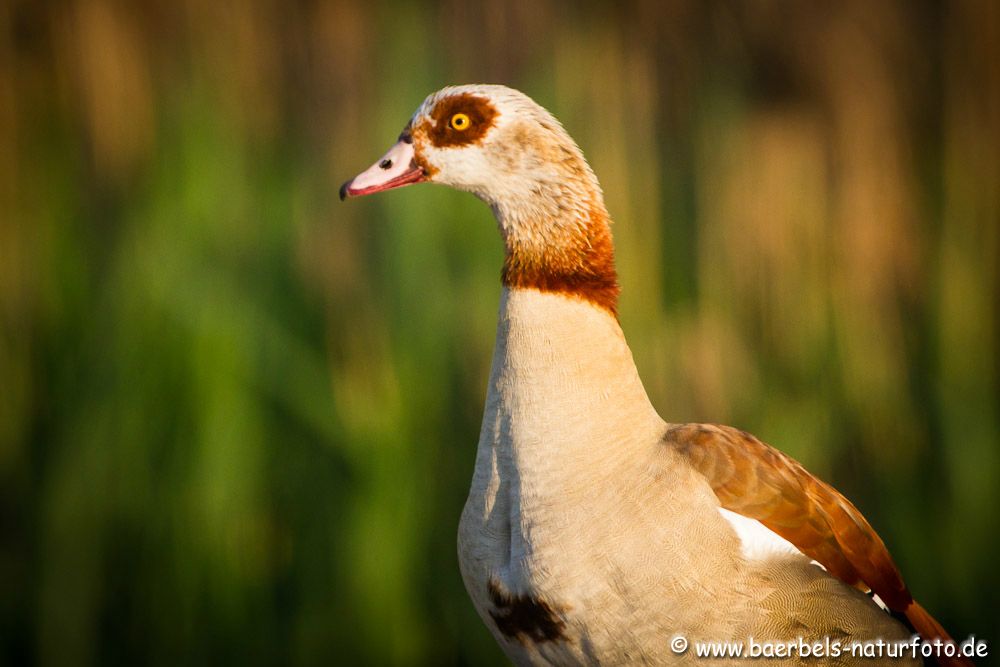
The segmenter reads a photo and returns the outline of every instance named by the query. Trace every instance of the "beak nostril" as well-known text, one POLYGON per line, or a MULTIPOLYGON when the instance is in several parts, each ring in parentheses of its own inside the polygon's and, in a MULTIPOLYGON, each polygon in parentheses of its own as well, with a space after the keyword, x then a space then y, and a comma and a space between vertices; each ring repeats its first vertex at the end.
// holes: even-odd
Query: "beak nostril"
POLYGON ((391 159, 385 159, 380 162, 379 167, 384 170, 389 169, 392 165, 393 163, 391 159))

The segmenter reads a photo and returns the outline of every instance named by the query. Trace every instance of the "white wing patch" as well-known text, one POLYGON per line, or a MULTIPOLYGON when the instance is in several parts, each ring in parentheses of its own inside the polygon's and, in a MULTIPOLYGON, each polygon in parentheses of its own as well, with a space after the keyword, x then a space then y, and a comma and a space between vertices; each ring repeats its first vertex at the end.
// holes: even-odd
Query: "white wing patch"
MULTIPOLYGON (((723 518, 727 520, 737 535, 741 543, 741 551, 744 559, 761 561, 770 559, 775 556, 793 554, 803 555, 801 551, 791 543, 766 527, 761 522, 720 507, 719 511, 723 518)), ((817 561, 811 561, 816 565, 822 567, 817 561)))
POLYGON ((869 591, 868 593, 871 598, 881 610, 887 613, 892 614, 892 612, 884 602, 878 595, 873 592, 869 591))

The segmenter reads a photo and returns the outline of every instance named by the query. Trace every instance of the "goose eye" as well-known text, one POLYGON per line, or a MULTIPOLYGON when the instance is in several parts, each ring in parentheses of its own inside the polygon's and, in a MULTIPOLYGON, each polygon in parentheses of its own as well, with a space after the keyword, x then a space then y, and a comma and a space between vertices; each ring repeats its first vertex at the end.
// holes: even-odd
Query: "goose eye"
POLYGON ((471 123, 469 116, 463 113, 455 113, 450 120, 450 127, 455 130, 462 131, 468 129, 471 123))

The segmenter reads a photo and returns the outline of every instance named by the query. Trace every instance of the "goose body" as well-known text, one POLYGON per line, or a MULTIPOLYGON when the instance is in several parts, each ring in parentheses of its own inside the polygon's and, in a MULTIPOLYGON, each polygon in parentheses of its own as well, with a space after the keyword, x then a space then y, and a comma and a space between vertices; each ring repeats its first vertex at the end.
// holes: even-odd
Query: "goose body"
MULTIPOLYGON (((617 284, 609 219, 597 180, 575 143, 548 112, 519 92, 500 86, 473 85, 448 88, 428 96, 385 157, 343 187, 341 197, 367 194, 416 182, 437 182, 474 193, 492 207, 506 247, 497 335, 470 493, 459 525, 458 548, 463 581, 479 614, 507 655, 517 664, 674 664, 697 661, 695 642, 798 641, 908 640, 914 632, 897 618, 903 618, 926 638, 948 636, 911 597, 883 543, 852 504, 789 458, 746 433, 724 426, 666 423, 650 403, 616 316, 617 284), (864 592, 870 589, 897 613, 891 616, 864 592), (689 650, 677 651, 671 641, 684 636, 689 650)), ((872 664, 872 659, 843 654, 822 659, 823 664, 872 664)), ((799 664, 794 654, 784 664, 799 664)))
POLYGON ((709 483, 668 443, 670 429, 649 402, 616 319, 607 312, 563 295, 507 287, 502 294, 496 347, 471 491, 459 527, 459 553, 463 577, 475 606, 507 654, 518 664, 658 664, 678 660, 668 644, 675 635, 692 641, 793 640, 799 636, 907 639, 911 633, 858 591, 831 577, 803 554, 782 549, 779 542, 745 545, 726 517, 709 483), (796 591, 785 608, 780 607, 790 588, 796 591))

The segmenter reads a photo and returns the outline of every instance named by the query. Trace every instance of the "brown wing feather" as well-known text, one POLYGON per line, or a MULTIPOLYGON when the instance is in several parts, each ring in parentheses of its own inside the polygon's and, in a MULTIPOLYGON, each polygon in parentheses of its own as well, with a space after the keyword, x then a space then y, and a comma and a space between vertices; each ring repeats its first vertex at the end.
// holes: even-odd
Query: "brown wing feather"
POLYGON ((756 520, 797 547, 806 555, 822 564, 829 572, 852 586, 871 589, 892 609, 904 612, 913 600, 882 540, 853 504, 831 487, 811 474, 793 459, 746 433, 730 427, 711 425, 686 424, 670 427, 664 440, 705 476, 724 508, 756 520))
MULTIPOLYGON (((708 481, 724 508, 756 520, 794 545, 806 555, 820 563, 833 575, 852 586, 873 591, 892 609, 903 613, 917 632, 926 639, 953 640, 938 622, 913 600, 883 541, 853 504, 837 491, 805 470, 799 463, 747 433, 727 426, 700 424, 682 424, 669 427, 664 442, 687 459, 708 481)), ((965 658, 941 658, 937 659, 940 665, 970 667, 973 663, 965 658)))
MULTIPOLYGON (((926 639, 953 641, 944 628, 913 599, 882 540, 853 504, 829 485, 813 476, 796 461, 747 433, 731 427, 708 424, 679 424, 668 428, 664 442, 687 459, 707 480, 724 508, 760 522, 793 544, 803 553, 819 563, 840 580, 862 589, 870 588, 893 610, 902 612, 916 631, 926 639)), ((969 659, 940 657, 937 664, 969 667, 973 663, 969 659)))

